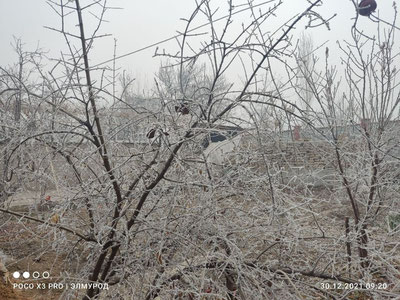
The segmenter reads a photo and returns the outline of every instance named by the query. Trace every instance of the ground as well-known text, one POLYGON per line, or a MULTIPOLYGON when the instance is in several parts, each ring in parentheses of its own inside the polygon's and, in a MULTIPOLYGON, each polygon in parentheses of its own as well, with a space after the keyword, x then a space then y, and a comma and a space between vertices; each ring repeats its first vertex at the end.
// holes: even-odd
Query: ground
MULTIPOLYGON (((38 223, 31 221, 21 222, 18 218, 0 213, 0 251, 8 260, 5 264, 10 274, 16 271, 36 271, 40 273, 46 271, 50 272, 53 281, 59 280, 62 276, 61 272, 65 270, 65 265, 62 263, 66 257, 67 253, 51 247, 52 235, 45 232, 38 223)), ((302 232, 320 236, 323 231, 326 236, 318 245, 326 246, 326 249, 331 249, 332 238, 344 234, 344 220, 347 215, 351 219, 351 211, 348 206, 339 201, 335 202, 334 197, 330 197, 329 192, 320 193, 320 198, 309 203, 309 210, 296 214, 297 222, 301 222, 302 232), (312 210, 313 214, 308 213, 312 210)), ((59 300, 62 291, 43 289, 13 289, 11 284, 5 285, 0 279, 0 300, 59 300)), ((319 255, 313 248, 314 244, 307 239, 297 244, 302 248, 295 253, 299 256, 304 255, 304 259, 312 260, 319 255)), ((373 299, 365 294, 356 291, 347 295, 345 299, 360 300, 373 299)), ((371 228, 371 235, 378 237, 385 234, 386 227, 371 228)), ((12 284, 17 283, 43 283, 46 281, 15 279, 10 276, 12 284)), ((346 272, 347 262, 338 260, 337 271, 346 272)), ((399 262, 391 261, 395 268, 400 270, 399 262)), ((345 252, 343 245, 343 249, 337 251, 345 252)))
POLYGON ((37 283, 44 283, 47 281, 30 279, 26 280, 21 278, 17 279, 12 277, 13 272, 18 271, 22 273, 23 271, 38 272, 41 274, 45 271, 50 271, 51 274, 59 274, 62 270, 62 264, 58 263, 62 258, 53 251, 49 250, 42 256, 42 252, 47 246, 39 235, 33 234, 37 229, 37 224, 30 222, 23 224, 14 218, 4 217, 3 214, 0 218, 0 223, 4 224, 0 228, 0 250, 3 257, 7 257, 6 265, 8 270, 11 283, 6 285, 4 282, 0 282, 0 300, 14 299, 21 300, 55 300, 59 298, 60 292, 53 290, 41 290, 36 288, 37 283), (34 283, 35 289, 13 288, 13 284, 19 283, 34 283))

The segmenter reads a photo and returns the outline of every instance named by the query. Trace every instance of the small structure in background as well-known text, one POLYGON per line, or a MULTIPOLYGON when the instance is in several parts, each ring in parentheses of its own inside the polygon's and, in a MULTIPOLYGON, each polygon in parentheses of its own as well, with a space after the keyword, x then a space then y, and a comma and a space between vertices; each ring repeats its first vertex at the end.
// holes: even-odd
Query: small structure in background
POLYGON ((293 138, 295 141, 299 141, 301 138, 301 126, 299 125, 295 125, 294 127, 293 134, 293 138))
POLYGON ((370 126, 370 119, 361 119, 360 122, 360 126, 363 130, 368 131, 370 126))
POLYGON ((377 4, 375 0, 364 0, 360 2, 358 6, 358 13, 363 16, 370 16, 372 12, 373 12, 376 10, 377 6, 377 4))

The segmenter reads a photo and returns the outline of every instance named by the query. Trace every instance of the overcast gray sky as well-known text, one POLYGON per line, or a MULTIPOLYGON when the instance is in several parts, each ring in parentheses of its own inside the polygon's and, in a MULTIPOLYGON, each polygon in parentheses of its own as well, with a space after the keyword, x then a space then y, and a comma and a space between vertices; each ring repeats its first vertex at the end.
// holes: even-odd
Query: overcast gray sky
MULTIPOLYGON (((114 38, 118 39, 118 55, 133 51, 172 36, 176 34, 176 30, 182 30, 185 23, 179 19, 189 17, 194 7, 195 0, 157 0, 137 1, 109 0, 108 5, 120 7, 124 9, 107 12, 106 18, 110 23, 105 23, 101 33, 110 33, 114 36, 99 41, 91 58, 93 64, 112 58, 114 38)), ((0 65, 4 66, 16 62, 17 58, 11 47, 13 36, 23 39, 25 50, 33 50, 38 43, 43 49, 50 50, 49 55, 56 57, 61 49, 65 49, 65 43, 61 36, 44 28, 44 26, 60 27, 60 19, 51 9, 45 0, 0 0, 0 65)), ((309 31, 313 36, 315 45, 328 40, 333 48, 337 40, 341 40, 349 36, 351 26, 356 13, 350 0, 325 0, 323 6, 316 10, 325 17, 329 17, 336 13, 338 15, 331 22, 331 28, 330 32, 324 27, 309 31)), ((129 71, 133 74, 151 78, 159 65, 159 61, 152 58, 155 48, 153 48, 117 61, 120 67, 129 71)), ((286 0, 284 5, 278 12, 277 18, 271 21, 271 29, 276 24, 283 22, 306 8, 309 3, 305 0, 286 0)), ((381 17, 389 21, 393 19, 394 11, 391 0, 380 0, 378 4, 378 11, 381 17)), ((367 18, 361 17, 359 27, 368 32, 375 32, 374 28, 378 25, 367 18)), ((173 50, 174 42, 159 47, 173 50)), ((239 14, 244 21, 249 17, 249 12, 239 14)), ((298 26, 298 31, 304 30, 304 23, 298 26)), ((246 0, 236 0, 236 4, 246 2, 246 0)), ((255 0, 254 3, 264 2, 261 0, 255 0)), ((221 4, 227 1, 219 0, 221 4)), ((88 2, 83 0, 82 5, 88 2)))

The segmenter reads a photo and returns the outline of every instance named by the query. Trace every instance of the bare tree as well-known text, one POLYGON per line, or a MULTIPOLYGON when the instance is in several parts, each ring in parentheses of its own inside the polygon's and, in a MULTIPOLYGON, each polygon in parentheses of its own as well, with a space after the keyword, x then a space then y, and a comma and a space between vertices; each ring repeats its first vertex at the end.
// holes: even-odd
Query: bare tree
POLYGON ((122 76, 120 94, 116 86, 117 71, 114 56, 113 68, 90 66, 90 54, 96 39, 106 35, 100 31, 108 7, 106 1, 90 1, 83 6, 77 1, 47 2, 61 18, 61 28, 50 28, 63 35, 68 48, 46 74, 42 68, 35 68, 41 82, 31 87, 17 76, 5 72, 1 95, 9 93, 4 82, 16 78, 9 88, 38 99, 43 108, 34 120, 43 120, 34 131, 21 134, 9 146, 5 158, 6 176, 24 169, 24 179, 39 176, 62 195, 48 215, 16 211, 9 207, 0 208, 2 213, 41 224, 43 238, 59 253, 65 254, 62 282, 76 286, 76 277, 85 278, 84 290, 68 289, 63 292, 63 298, 100 299, 254 299, 343 298, 352 293, 351 289, 332 289, 332 285, 359 285, 385 273, 385 289, 374 289, 363 294, 373 297, 398 293, 394 285, 398 271, 393 266, 398 256, 390 254, 399 242, 384 243, 370 237, 369 230, 379 223, 398 192, 382 178, 393 179, 391 165, 382 158, 395 157, 386 129, 397 109, 398 97, 393 97, 394 74, 388 66, 393 62, 389 40, 393 41, 392 30, 384 47, 371 49, 380 53, 363 60, 361 36, 354 32, 355 50, 343 50, 349 61, 346 73, 349 78, 351 101, 361 104, 359 111, 365 120, 369 114, 380 122, 378 127, 360 127, 359 138, 343 143, 339 135, 340 123, 337 117, 335 71, 328 66, 317 76, 313 76, 317 70, 304 63, 295 68, 290 58, 294 50, 291 40, 293 30, 303 18, 310 17, 309 28, 314 22, 327 23, 317 12, 322 0, 310 1, 307 8, 289 20, 283 20, 276 31, 270 32, 268 19, 280 13, 283 1, 270 0, 258 5, 252 2, 237 6, 232 2, 199 1, 177 39, 178 51, 155 53, 168 59, 155 77, 154 90, 140 100, 130 101, 128 76, 122 76), (284 138, 291 136, 291 122, 300 120, 321 138, 318 149, 323 165, 305 167, 308 144, 284 138), (335 198, 346 199, 353 213, 354 227, 344 230, 342 221, 338 226, 327 208, 335 198), (302 95, 297 84, 299 69, 313 98, 303 97, 311 113, 285 97, 285 89, 302 95), (204 141, 211 136, 233 144, 222 160, 215 160, 204 141), (35 149, 35 155, 22 166, 14 159, 17 151, 26 145, 35 149), (271 130, 269 122, 263 122, 259 109, 268 106, 272 121, 279 116, 279 130, 271 130), (377 111, 366 95, 367 90, 373 91, 372 95, 386 95, 385 102, 377 111), (315 183, 327 166, 334 167, 333 188, 324 177, 319 187, 315 183), (229 82, 229 72, 242 64, 243 81, 239 84, 229 82), (291 81, 279 82, 273 70, 285 66, 291 81), (92 16, 99 22, 89 34, 84 22, 92 16), (239 24, 235 17, 244 11, 251 16, 247 23, 239 24), (359 258, 351 257, 349 267, 349 249, 354 243, 359 251, 359 258), (364 80, 355 79, 359 65, 364 73, 364 80), (382 77, 376 77, 371 68, 379 66, 382 77), (36 169, 29 171, 27 166, 34 162, 36 169), (77 23, 77 27, 65 27, 70 22, 77 23), (362 87, 369 82, 382 83, 362 87), (377 242, 375 249, 369 241, 377 242))
MULTIPOLYGON (((371 254, 378 251, 371 243, 375 243, 381 234, 371 234, 371 227, 384 226, 389 214, 389 206, 396 215, 399 207, 394 203, 398 192, 395 184, 397 173, 399 139, 392 134, 398 129, 399 91, 394 82, 397 74, 394 36, 396 27, 378 28, 376 36, 370 37, 361 33, 356 22, 352 29, 352 41, 339 43, 343 54, 342 61, 345 67, 342 71, 337 67, 329 65, 329 48, 325 52, 326 67, 324 71, 318 72, 313 66, 308 69, 307 81, 317 105, 313 106, 313 116, 307 116, 309 124, 313 125, 307 129, 321 140, 326 140, 326 157, 330 158, 342 184, 342 188, 337 188, 335 193, 339 199, 346 199, 354 221, 354 228, 361 272, 388 274, 379 267, 386 263, 392 264, 391 257, 382 253, 385 262, 372 259, 371 254), (346 88, 339 78, 340 74, 345 77, 346 88), (315 128, 316 123, 323 127, 315 128)), ((300 69, 304 67, 300 61, 300 69)))
POLYGON ((300 82, 301 96, 302 100, 301 102, 304 106, 303 110, 307 110, 311 103, 313 95, 311 88, 308 83, 312 79, 313 73, 314 75, 313 69, 316 63, 316 57, 313 53, 314 51, 314 47, 312 37, 304 32, 303 32, 299 40, 298 49, 298 57, 296 58, 298 62, 299 70, 300 75, 298 77, 300 82))

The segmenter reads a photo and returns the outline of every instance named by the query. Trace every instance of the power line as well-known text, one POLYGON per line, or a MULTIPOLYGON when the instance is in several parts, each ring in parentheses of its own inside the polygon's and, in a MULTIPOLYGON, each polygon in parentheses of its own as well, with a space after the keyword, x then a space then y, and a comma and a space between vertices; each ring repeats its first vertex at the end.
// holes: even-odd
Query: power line
MULTIPOLYGON (((129 56, 159 45, 167 42, 177 38, 185 34, 183 33, 179 33, 181 34, 178 34, 163 40, 133 51, 116 57, 97 64, 91 67, 94 68, 104 64, 129 56)), ((259 7, 274 1, 275 0, 270 0, 248 7, 242 9, 232 13, 231 15, 235 15, 242 12, 259 7)), ((203 24, 198 26, 192 29, 187 31, 187 33, 189 33, 209 25, 209 23, 205 23, 203 24)), ((226 15, 224 16, 219 18, 215 20, 214 21, 214 22, 218 22, 230 16, 226 15)))

